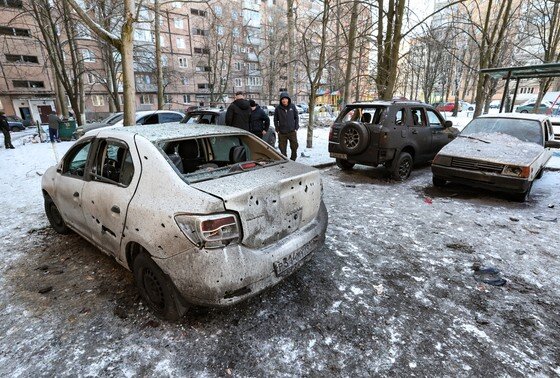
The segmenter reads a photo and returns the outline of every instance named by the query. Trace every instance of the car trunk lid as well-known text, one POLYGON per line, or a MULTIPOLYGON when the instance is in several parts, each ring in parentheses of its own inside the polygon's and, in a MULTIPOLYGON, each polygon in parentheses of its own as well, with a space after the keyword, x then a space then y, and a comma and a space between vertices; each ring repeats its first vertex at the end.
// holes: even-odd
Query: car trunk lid
POLYGON ((191 184, 192 187, 221 198, 226 209, 239 213, 243 231, 243 244, 255 248, 259 248, 279 240, 309 224, 317 215, 321 200, 321 182, 318 170, 301 164, 288 162, 273 165, 250 171, 242 172, 235 175, 221 177, 211 180, 191 184))

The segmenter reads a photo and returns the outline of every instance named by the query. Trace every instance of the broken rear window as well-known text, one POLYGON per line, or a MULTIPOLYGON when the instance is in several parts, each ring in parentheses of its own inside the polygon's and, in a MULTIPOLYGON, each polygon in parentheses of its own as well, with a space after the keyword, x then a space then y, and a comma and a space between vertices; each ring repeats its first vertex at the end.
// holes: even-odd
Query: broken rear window
POLYGON ((386 111, 386 106, 375 105, 377 106, 369 105, 371 106, 347 106, 342 112, 337 119, 336 122, 342 123, 350 121, 354 121, 366 123, 377 124, 381 123, 382 118, 386 111))
POLYGON ((272 164, 287 162, 284 158, 268 145, 264 145, 251 136, 245 135, 222 135, 215 136, 176 140, 166 140, 160 146, 171 162, 182 176, 190 183, 209 180, 250 170, 259 169, 272 164))

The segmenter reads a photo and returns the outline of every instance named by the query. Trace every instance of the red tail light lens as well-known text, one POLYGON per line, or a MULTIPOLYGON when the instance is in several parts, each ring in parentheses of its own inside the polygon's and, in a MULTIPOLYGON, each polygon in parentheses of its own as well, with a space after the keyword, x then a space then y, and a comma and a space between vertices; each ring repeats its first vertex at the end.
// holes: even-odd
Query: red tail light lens
POLYGON ((177 215, 175 219, 179 227, 188 239, 201 248, 220 248, 239 241, 241 233, 238 219, 235 214, 221 213, 222 214, 204 215, 177 215))

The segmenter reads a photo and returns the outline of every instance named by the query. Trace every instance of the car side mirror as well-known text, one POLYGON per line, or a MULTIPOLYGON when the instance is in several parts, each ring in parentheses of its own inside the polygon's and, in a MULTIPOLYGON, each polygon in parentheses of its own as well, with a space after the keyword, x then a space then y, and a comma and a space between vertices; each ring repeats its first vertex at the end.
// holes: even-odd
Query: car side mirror
POLYGON ((453 124, 451 120, 446 120, 444 123, 444 128, 448 128, 453 126, 453 124))
POLYGON ((560 140, 550 140, 545 142, 545 147, 548 148, 560 148, 560 140))

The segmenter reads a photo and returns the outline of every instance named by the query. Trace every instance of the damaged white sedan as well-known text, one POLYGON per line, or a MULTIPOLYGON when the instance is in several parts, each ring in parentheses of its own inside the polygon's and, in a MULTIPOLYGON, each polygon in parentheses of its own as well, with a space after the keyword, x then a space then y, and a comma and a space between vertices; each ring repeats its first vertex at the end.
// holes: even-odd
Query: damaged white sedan
POLYGON ((435 157, 432 163, 433 182, 434 186, 443 186, 448 181, 455 182, 491 190, 510 193, 515 200, 524 201, 529 194, 535 179, 541 177, 544 167, 552 155, 550 148, 560 148, 560 142, 553 140, 554 136, 549 117, 542 115, 508 113, 496 115, 485 115, 472 120, 463 130, 458 138, 441 149, 435 157))
POLYGON ((176 320, 184 313, 189 303, 213 306, 231 305, 248 298, 277 283, 300 267, 323 245, 328 217, 322 198, 322 183, 318 170, 286 159, 267 144, 250 134, 238 129, 219 126, 177 125, 166 124, 91 131, 75 143, 59 164, 48 169, 41 180, 47 218, 57 232, 64 233, 72 229, 133 272, 137 287, 143 299, 159 317, 176 320))

